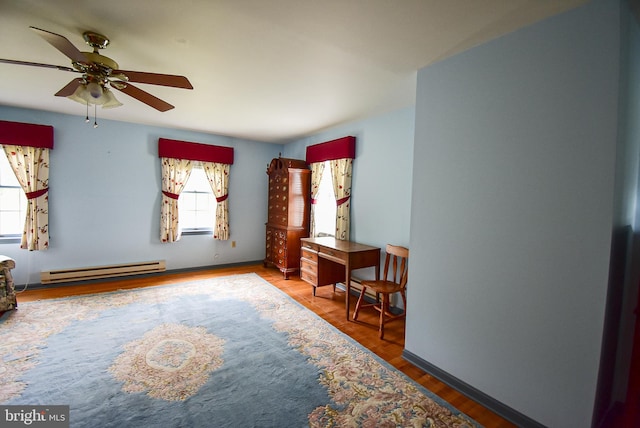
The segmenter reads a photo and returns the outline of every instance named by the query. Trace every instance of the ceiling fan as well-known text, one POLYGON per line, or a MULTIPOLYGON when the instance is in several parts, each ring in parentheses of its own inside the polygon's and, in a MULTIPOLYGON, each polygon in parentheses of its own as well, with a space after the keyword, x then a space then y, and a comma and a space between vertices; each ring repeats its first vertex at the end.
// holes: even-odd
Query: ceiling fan
POLYGON ((82 52, 78 49, 64 36, 34 27, 29 27, 72 61, 72 67, 70 67, 0 58, 0 63, 4 63, 57 69, 63 71, 73 72, 82 74, 82 76, 74 79, 56 93, 55 96, 67 97, 73 100, 87 105, 91 104, 100 105, 104 108, 118 107, 122 105, 111 93, 110 88, 120 91, 162 112, 173 109, 174 106, 134 86, 130 82, 141 83, 187 89, 194 89, 187 78, 183 76, 124 70, 119 69, 119 65, 112 59, 100 54, 99 50, 107 47, 109 40, 106 36, 89 31, 83 32, 83 37, 86 43, 93 48, 93 52, 82 52))

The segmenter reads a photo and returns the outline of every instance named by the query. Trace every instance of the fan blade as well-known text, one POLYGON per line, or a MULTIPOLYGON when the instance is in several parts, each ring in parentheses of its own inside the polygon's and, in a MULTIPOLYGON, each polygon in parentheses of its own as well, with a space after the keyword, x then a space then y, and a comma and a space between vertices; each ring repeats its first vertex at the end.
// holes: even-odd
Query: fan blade
POLYGON ((0 58, 0 63, 4 63, 18 65, 34 66, 38 67, 49 68, 54 68, 63 71, 76 72, 80 73, 81 72, 70 67, 61 66, 49 64, 40 63, 23 61, 16 60, 4 59, 0 58))
POLYGON ((174 106, 142 90, 127 83, 124 87, 120 88, 112 85, 112 87, 162 112, 169 110, 174 108, 174 106))
POLYGON ((74 79, 56 93, 55 96, 67 97, 73 94, 76 90, 82 83, 82 79, 77 78, 79 79, 74 79))
POLYGON ((187 89, 193 89, 193 87, 187 78, 183 76, 143 72, 120 70, 116 70, 111 73, 114 74, 120 73, 126 75, 129 81, 138 83, 142 83, 173 87, 187 89))
POLYGON ((84 54, 80 51, 67 39, 63 36, 44 30, 31 26, 30 28, 33 30, 53 46, 73 61, 80 63, 87 63, 87 59, 84 54))

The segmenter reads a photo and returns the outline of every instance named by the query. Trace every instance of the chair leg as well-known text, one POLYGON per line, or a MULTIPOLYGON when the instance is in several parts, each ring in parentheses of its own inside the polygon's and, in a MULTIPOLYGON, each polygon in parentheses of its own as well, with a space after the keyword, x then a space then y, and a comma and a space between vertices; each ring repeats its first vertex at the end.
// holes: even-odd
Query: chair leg
POLYGON ((357 320, 361 306, 364 300, 364 298, 366 287, 362 286, 361 292, 356 304, 353 317, 353 320, 357 320))
POLYGON ((380 310, 379 334, 379 339, 383 339, 384 335, 384 331, 385 313, 387 311, 388 307, 388 294, 383 293, 382 296, 382 300, 380 310))

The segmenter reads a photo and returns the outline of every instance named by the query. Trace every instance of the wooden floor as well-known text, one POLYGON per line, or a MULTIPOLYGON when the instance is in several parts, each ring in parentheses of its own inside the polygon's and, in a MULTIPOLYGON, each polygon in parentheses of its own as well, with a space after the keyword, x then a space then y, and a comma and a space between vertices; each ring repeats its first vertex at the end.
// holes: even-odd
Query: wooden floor
MULTIPOLYGON (((315 298, 312 294, 312 287, 295 276, 291 276, 289 280, 285 280, 277 269, 265 268, 261 264, 253 265, 152 276, 144 276, 124 280, 76 285, 60 285, 45 289, 27 290, 18 294, 18 303, 42 299, 63 297, 67 296, 176 283, 218 276, 254 272, 289 295, 294 299, 354 339, 386 361, 484 426, 494 428, 515 426, 487 409, 414 366, 402 358, 402 352, 404 348, 404 320, 397 320, 385 326, 385 339, 381 341, 378 337, 377 317, 373 312, 363 310, 357 322, 345 320, 344 293, 339 290, 334 293, 331 286, 318 288, 315 298)), ((350 298, 351 304, 355 305, 355 298, 350 298)))

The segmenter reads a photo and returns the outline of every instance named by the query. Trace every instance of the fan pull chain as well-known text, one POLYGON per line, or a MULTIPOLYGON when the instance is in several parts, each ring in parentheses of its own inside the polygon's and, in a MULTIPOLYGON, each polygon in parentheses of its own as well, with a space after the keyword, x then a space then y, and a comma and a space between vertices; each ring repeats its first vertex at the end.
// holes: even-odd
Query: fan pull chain
POLYGON ((88 114, 89 108, 89 104, 87 100, 86 107, 86 114, 85 123, 89 123, 89 118, 88 114))
POLYGON ((97 106, 98 105, 94 104, 94 123, 93 127, 96 128, 98 127, 97 120, 97 106))

